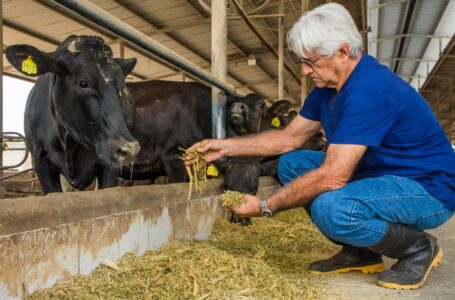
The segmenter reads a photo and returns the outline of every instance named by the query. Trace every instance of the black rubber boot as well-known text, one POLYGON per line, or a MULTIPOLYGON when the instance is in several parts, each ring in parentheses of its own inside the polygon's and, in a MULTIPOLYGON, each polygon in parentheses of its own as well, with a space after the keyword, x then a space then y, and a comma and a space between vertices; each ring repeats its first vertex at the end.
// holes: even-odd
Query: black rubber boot
POLYGON ((311 274, 330 274, 343 273, 353 271, 360 271, 364 274, 382 272, 384 269, 384 265, 380 254, 375 253, 365 248, 359 248, 344 244, 343 249, 332 257, 324 260, 314 262, 309 265, 309 269, 311 274))
POLYGON ((415 228, 405 225, 397 223, 389 223, 387 233, 379 243, 368 248, 376 252, 399 260, 390 269, 380 274, 377 282, 380 286, 393 289, 416 289, 422 286, 426 280, 432 268, 437 266, 441 260, 443 255, 441 250, 437 244, 437 239, 429 234, 415 228))

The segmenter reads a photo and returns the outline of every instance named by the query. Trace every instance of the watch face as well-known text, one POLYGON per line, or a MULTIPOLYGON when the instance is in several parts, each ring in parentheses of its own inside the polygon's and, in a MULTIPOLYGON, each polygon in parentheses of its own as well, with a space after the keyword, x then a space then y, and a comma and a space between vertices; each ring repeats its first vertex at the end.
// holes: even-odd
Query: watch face
POLYGON ((271 211, 263 211, 262 214, 264 217, 272 217, 272 215, 271 211))

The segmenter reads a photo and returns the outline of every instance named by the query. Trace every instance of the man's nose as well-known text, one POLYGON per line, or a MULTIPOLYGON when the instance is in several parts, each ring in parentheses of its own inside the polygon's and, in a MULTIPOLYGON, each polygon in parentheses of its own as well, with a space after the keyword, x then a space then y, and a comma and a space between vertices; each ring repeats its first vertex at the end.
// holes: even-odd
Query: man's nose
POLYGON ((301 71, 304 76, 307 76, 313 72, 313 68, 310 66, 304 63, 302 63, 301 67, 301 71))

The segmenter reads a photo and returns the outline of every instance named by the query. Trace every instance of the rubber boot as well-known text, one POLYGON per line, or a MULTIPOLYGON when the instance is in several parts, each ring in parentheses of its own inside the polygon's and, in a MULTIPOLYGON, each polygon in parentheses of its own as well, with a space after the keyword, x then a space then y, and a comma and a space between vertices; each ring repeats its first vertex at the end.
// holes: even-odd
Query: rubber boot
POLYGON ((397 223, 389 223, 386 234, 379 243, 368 248, 376 252, 398 260, 390 269, 379 274, 377 284, 383 287, 394 289, 416 289, 422 286, 426 280, 432 268, 437 266, 441 260, 443 255, 441 250, 437 244, 437 239, 429 234, 415 228, 405 225, 397 223))
POLYGON ((330 274, 343 273, 353 271, 360 271, 364 274, 382 272, 384 269, 384 265, 380 254, 375 253, 365 248, 359 248, 344 244, 342 251, 327 259, 310 263, 309 268, 311 274, 330 274))

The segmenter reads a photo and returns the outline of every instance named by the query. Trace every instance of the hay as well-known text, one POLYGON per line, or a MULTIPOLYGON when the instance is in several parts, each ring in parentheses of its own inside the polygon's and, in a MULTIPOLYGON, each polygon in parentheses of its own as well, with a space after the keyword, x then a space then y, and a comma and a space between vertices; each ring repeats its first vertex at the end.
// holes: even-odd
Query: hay
POLYGON ((229 217, 231 213, 230 207, 240 207, 243 205, 244 201, 244 194, 241 193, 236 191, 225 190, 223 194, 221 196, 221 203, 224 208, 224 215, 225 219, 229 219, 229 217))
POLYGON ((186 171, 190 179, 189 186, 188 200, 190 200, 192 193, 193 183, 198 194, 202 194, 203 185, 207 180, 207 170, 206 161, 203 154, 197 151, 188 151, 180 147, 179 146, 179 150, 184 151, 180 158, 185 161, 188 156, 193 158, 191 166, 185 165, 186 171))
POLYGON ((251 226, 243 227, 219 219, 215 224, 213 234, 209 241, 175 241, 155 251, 147 251, 144 256, 138 257, 131 254, 124 255, 117 264, 121 269, 117 271, 105 266, 100 266, 87 276, 76 276, 49 289, 39 290, 32 295, 31 299, 214 299, 314 299, 323 297, 320 290, 322 277, 309 275, 307 271, 308 262, 323 255, 327 250, 329 244, 310 223, 302 208, 279 214, 274 219, 257 218, 251 226))

